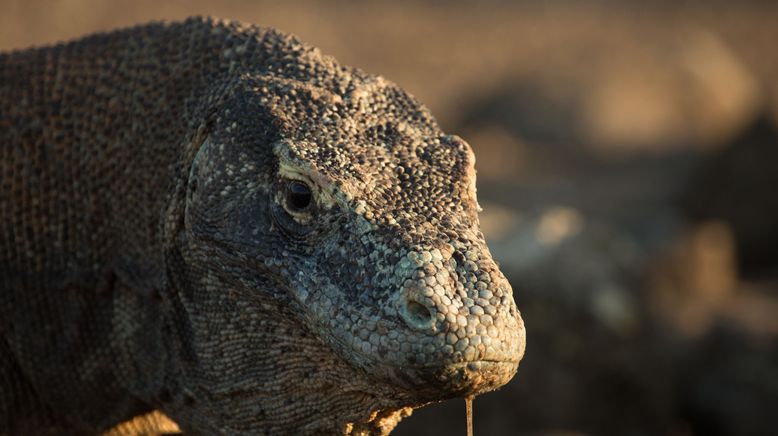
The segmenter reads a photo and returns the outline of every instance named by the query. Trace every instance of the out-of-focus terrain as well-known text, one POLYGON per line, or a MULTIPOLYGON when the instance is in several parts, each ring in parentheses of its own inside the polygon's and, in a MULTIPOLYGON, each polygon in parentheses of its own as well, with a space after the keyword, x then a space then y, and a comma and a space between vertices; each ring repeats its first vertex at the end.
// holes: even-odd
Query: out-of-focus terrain
MULTIPOLYGON (((361 2, 175 1, 0 0, 0 49, 21 48, 155 19, 173 19, 195 14, 208 14, 278 27, 294 33, 342 61, 396 81, 428 105, 446 130, 464 137, 476 150, 482 223, 493 253, 510 279, 528 330, 528 351, 515 380, 498 392, 475 399, 475 433, 482 435, 765 435, 778 433, 778 54, 778 2, 628 2, 388 1, 361 2)), ((398 427, 396 435, 464 435, 464 401, 452 401, 418 410, 398 427)))

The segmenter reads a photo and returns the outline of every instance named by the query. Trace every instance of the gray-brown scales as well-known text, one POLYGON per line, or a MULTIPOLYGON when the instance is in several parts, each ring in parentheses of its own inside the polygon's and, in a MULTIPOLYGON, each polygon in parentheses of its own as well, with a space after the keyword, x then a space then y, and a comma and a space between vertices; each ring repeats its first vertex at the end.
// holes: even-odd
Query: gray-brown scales
POLYGON ((478 225, 473 153, 463 139, 443 133, 427 110, 406 92, 386 80, 340 64, 292 36, 235 22, 196 18, 177 23, 156 23, 88 37, 71 43, 0 54, 0 434, 95 434, 149 410, 161 410, 191 434, 388 433, 412 408, 443 399, 491 391, 511 380, 524 353, 525 334, 509 285, 490 255, 478 225))

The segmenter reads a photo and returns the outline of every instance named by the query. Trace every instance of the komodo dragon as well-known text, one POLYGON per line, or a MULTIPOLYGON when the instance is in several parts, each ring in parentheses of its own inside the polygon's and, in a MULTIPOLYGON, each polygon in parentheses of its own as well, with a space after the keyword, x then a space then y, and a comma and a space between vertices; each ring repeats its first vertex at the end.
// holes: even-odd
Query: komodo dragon
POLYGON ((461 138, 444 134, 426 109, 392 82, 340 64, 292 36, 271 29, 212 19, 195 18, 175 23, 157 23, 91 36, 71 43, 1 54, 0 62, 0 434, 96 434, 132 417, 158 409, 191 434, 386 434, 415 407, 439 400, 492 391, 512 379, 524 351, 524 328, 508 282, 490 256, 478 223, 473 152, 461 138))

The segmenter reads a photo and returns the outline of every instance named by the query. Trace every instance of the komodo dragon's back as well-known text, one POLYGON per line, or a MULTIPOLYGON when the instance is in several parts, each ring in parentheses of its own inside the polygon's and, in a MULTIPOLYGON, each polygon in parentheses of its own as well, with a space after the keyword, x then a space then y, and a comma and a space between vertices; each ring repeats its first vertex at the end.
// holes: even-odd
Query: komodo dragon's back
POLYGON ((473 153, 463 139, 443 133, 425 107, 391 82, 342 65, 292 36, 240 23, 197 18, 178 23, 156 23, 89 37, 67 44, 0 54, 0 435, 98 433, 138 415, 158 409, 177 422, 183 431, 202 434, 349 433, 388 433, 411 409, 433 401, 491 391, 511 379, 524 352, 524 329, 509 286, 490 255, 478 226, 473 153))

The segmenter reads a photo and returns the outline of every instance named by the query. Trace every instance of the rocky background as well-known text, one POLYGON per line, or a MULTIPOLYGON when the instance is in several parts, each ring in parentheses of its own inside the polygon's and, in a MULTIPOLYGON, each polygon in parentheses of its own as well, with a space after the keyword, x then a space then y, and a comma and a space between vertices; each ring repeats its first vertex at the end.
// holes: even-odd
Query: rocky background
MULTIPOLYGON (((778 55, 778 2, 758 1, 622 1, 418 1, 329 2, 193 1, 0 0, 0 49, 21 48, 145 21, 208 14, 274 26, 294 33, 342 61, 396 81, 427 104, 447 131, 463 136, 476 150, 482 225, 495 255, 511 280, 528 329, 528 350, 516 379, 500 391, 475 399, 475 434, 484 435, 778 435, 778 55)), ((397 428, 397 435, 465 435, 464 402, 455 400, 418 410, 397 428)))

